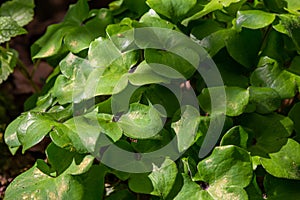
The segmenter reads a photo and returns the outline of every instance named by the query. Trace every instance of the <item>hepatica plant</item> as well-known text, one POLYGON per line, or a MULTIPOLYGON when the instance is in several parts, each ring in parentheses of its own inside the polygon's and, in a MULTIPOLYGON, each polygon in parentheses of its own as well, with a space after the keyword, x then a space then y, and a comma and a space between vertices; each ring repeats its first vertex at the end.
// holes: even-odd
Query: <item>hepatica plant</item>
MULTIPOLYGON (((54 67, 53 73, 49 76, 43 90, 29 99, 25 104, 26 111, 12 122, 6 129, 5 141, 13 155, 20 149, 23 153, 46 138, 51 141, 45 151, 47 160, 37 160, 34 166, 13 180, 6 192, 5 199, 179 199, 203 200, 286 199, 300 199, 300 105, 299 101, 300 71, 300 6, 299 0, 146 0, 120 0, 112 2, 108 8, 90 9, 86 0, 81 0, 72 5, 61 23, 48 26, 44 35, 31 46, 32 60, 44 59, 54 67)), ((1 24, 10 23, 11 17, 1 17, 1 24)), ((2 39, 6 29, 0 29, 2 39)))

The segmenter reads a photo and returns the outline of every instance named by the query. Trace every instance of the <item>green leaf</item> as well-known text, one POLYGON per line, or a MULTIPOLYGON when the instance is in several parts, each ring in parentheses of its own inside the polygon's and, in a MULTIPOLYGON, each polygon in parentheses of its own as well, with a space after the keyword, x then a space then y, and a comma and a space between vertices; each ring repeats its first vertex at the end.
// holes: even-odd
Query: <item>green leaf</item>
POLYGON ((300 196, 299 185, 300 187, 300 181, 294 180, 281 179, 274 177, 270 175, 267 175, 264 180, 264 187, 266 191, 266 195, 268 199, 273 200, 285 199, 290 200, 294 199, 296 197, 300 196))
POLYGON ((95 95, 109 95, 114 94, 119 92, 125 88, 128 82, 127 75, 130 69, 130 68, 134 67, 138 60, 139 54, 137 51, 130 51, 132 52, 125 53, 112 62, 109 66, 105 66, 105 68, 103 71, 101 68, 97 68, 99 69, 93 71, 87 82, 87 85, 96 85, 95 95))
POLYGON ((300 20, 298 16, 289 14, 282 14, 278 16, 280 20, 279 20, 278 24, 273 25, 273 28, 279 32, 280 32, 289 36, 292 40, 297 48, 298 52, 300 49, 300 39, 299 35, 300 31, 300 20))
POLYGON ((206 19, 208 20, 200 21, 199 19, 199 24, 192 28, 191 32, 196 38, 201 40, 206 37, 218 31, 223 30, 231 30, 229 29, 224 29, 220 23, 216 21, 211 19, 206 19))
POLYGON ((163 15, 176 22, 178 22, 175 20, 178 20, 187 14, 189 10, 190 10, 194 7, 197 2, 196 0, 147 0, 146 3, 154 10, 158 13, 163 15))
MULTIPOLYGON (((237 116, 243 113, 244 112, 249 101, 249 91, 245 89, 237 87, 225 87, 226 97, 226 115, 231 116, 237 116)), ((201 93, 198 97, 201 108, 205 111, 209 113, 211 113, 211 107, 210 92, 213 92, 218 90, 222 87, 214 87, 209 89, 205 88, 204 88, 201 93)), ((222 109, 218 110, 215 110, 215 112, 221 112, 224 110, 222 109)), ((224 104, 224 102, 219 102, 220 104, 224 104)))
POLYGON ((132 142, 131 145, 137 152, 145 153, 149 152, 153 152, 160 149, 164 147, 172 140, 173 136, 172 134, 167 131, 168 130, 163 129, 163 130, 158 133, 158 134, 151 138, 143 139, 139 139, 135 142, 132 142))
POLYGON ((150 10, 142 16, 139 21, 141 23, 144 25, 151 27, 157 27, 171 29, 175 29, 177 28, 176 25, 175 25, 168 21, 160 18, 160 17, 154 10, 150 10))
POLYGON ((102 134, 111 135, 112 138, 117 140, 121 134, 119 129, 114 130, 110 130, 111 126, 114 127, 118 127, 112 124, 108 125, 104 125, 103 119, 105 116, 97 116, 96 112, 94 111, 85 115, 79 116, 74 117, 64 123, 64 125, 70 130, 66 133, 71 140, 74 145, 77 151, 82 151, 86 150, 91 153, 97 152, 102 145, 106 145, 104 138, 101 145, 98 141, 102 134), (98 122, 98 117, 100 119, 98 122))
POLYGON ((296 93, 297 87, 299 87, 300 83, 300 77, 296 75, 281 68, 276 61, 272 59, 267 57, 262 57, 258 66, 259 66, 252 74, 250 78, 250 81, 253 86, 262 87, 268 87, 274 89, 281 97, 281 99, 289 98, 293 97, 296 93))
POLYGON ((209 193, 202 189, 197 183, 192 181, 190 177, 186 174, 182 174, 184 183, 182 188, 178 194, 174 199, 175 200, 180 200, 184 199, 195 200, 204 199, 209 200, 213 200, 213 196, 212 198, 209 193))
POLYGON ((58 100, 59 104, 64 104, 72 102, 72 101, 79 102, 82 100, 91 98, 94 94, 94 87, 90 87, 90 85, 87 86, 92 89, 88 90, 86 86, 87 79, 94 67, 92 67, 88 60, 81 58, 70 53, 70 54, 61 61, 59 65, 62 75, 58 76, 53 87, 53 94, 58 100))
POLYGON ((185 19, 181 22, 184 26, 186 26, 190 23, 188 22, 199 19, 208 14, 212 12, 217 10, 221 10, 223 7, 227 7, 231 5, 232 3, 236 3, 240 1, 241 0, 225 0, 221 1, 217 0, 212 0, 207 3, 202 10, 193 15, 192 16, 185 19))
POLYGON ((52 129, 56 122, 53 119, 46 115, 41 113, 40 113, 29 112, 24 114, 25 117, 20 121, 19 126, 17 130, 17 135, 20 142, 23 146, 22 152, 24 153, 26 150, 39 143, 52 129))
POLYGON ((259 30, 244 29, 240 32, 236 32, 236 33, 231 35, 226 42, 226 46, 229 54, 233 58, 239 63, 243 65, 244 67, 249 68, 253 68, 257 63, 258 55, 261 47, 262 37, 261 31, 259 30))
POLYGON ((271 24, 275 19, 275 14, 268 13, 260 10, 247 10, 243 11, 237 11, 236 26, 240 30, 242 26, 243 27, 251 29, 260 29, 265 27, 271 24))
POLYGON ((105 176, 108 171, 107 167, 101 164, 99 165, 93 165, 89 170, 89 171, 76 177, 77 178, 78 177, 84 187, 83 199, 88 200, 100 199, 103 198, 105 191, 105 176))
POLYGON ((290 11, 296 12, 296 13, 300 11, 300 2, 296 0, 285 0, 283 1, 287 2, 287 9, 290 11))
POLYGON ((250 86, 249 88, 250 98, 250 102, 255 105, 256 108, 256 112, 263 114, 272 113, 270 112, 274 111, 280 107, 281 103, 281 98, 277 92, 274 89, 266 87, 258 87, 250 86))
POLYGON ((245 189, 247 192, 249 200, 262 200, 264 196, 263 195, 261 189, 258 184, 256 180, 257 180, 257 178, 254 174, 253 178, 252 183, 245 188, 245 189))
POLYGON ((34 43, 31 47, 31 55, 33 59, 50 57, 58 53, 61 49, 64 35, 70 30, 70 26, 65 26, 62 24, 55 24, 47 27, 46 33, 34 43))
POLYGON ((33 0, 13 0, 11 1, 7 1, 1 5, 0 12, 0 16, 8 16, 18 23, 18 25, 22 27, 23 26, 27 25, 33 18, 34 12, 34 10, 33 10, 35 6, 33 0))
POLYGON ((116 122, 113 122, 113 117, 115 116, 108 114, 101 113, 97 115, 97 117, 100 129, 101 129, 101 133, 104 133, 111 138, 114 142, 118 141, 121 137, 122 135, 122 131, 121 129, 116 122))
POLYGON ((159 113, 153 105, 148 106, 138 103, 134 103, 130 105, 130 109, 129 110, 126 114, 122 115, 118 122, 118 124, 123 131, 126 136, 134 138, 138 138, 143 139, 151 137, 159 133, 163 126, 162 120, 159 113))
POLYGON ((288 137, 292 134, 293 130, 293 123, 291 119, 282 115, 276 114, 261 115, 256 113, 247 114, 242 116, 239 120, 241 125, 248 128, 252 130, 254 134, 254 138, 251 142, 251 146, 247 149, 252 153, 253 156, 256 155, 267 157, 267 154, 270 153, 277 152, 282 146, 286 144, 288 137))
POLYGON ((0 17, 0 44, 8 41, 13 37, 24 34, 28 33, 27 32, 27 31, 19 25, 17 23, 14 19, 10 17, 4 16, 5 17, 0 17))
POLYGON ((263 167, 265 168, 267 172, 276 177, 281 178, 285 178, 289 179, 300 180, 300 155, 295 152, 300 152, 300 144, 295 141, 291 139, 288 139, 286 144, 277 152, 269 154, 270 158, 261 158, 261 162, 263 167))
POLYGON ((144 61, 139 64, 134 72, 128 75, 128 80, 129 80, 131 84, 138 86, 139 86, 156 83, 169 83, 170 81, 169 79, 158 74, 144 61))
POLYGON ((226 46, 226 40, 227 40, 232 37, 232 35, 236 34, 236 31, 232 29, 221 29, 207 36, 200 41, 200 45, 206 49, 211 57, 217 54, 220 50, 226 46))
POLYGON ((171 128, 175 131, 177 138, 179 152, 182 152, 188 149, 196 140, 197 133, 199 122, 199 117, 200 115, 197 109, 191 106, 187 106, 184 110, 181 116, 181 119, 176 122, 172 123, 171 128))
POLYGON ((88 151, 84 145, 82 140, 79 136, 76 130, 76 127, 74 123, 74 120, 69 120, 63 124, 56 125, 50 133, 50 137, 53 143, 59 147, 66 149, 70 151, 75 151, 79 153, 87 153, 88 151))
POLYGON ((91 43, 90 46, 88 54, 88 59, 91 63, 93 66, 104 67, 105 67, 111 64, 113 61, 122 56, 121 53, 114 43, 110 40, 106 39, 100 37, 91 43))
POLYGON ((147 88, 143 94, 143 96, 149 100, 153 105, 159 105, 163 107, 166 115, 169 117, 173 117, 173 116, 175 113, 180 107, 180 101, 175 95, 168 87, 173 87, 168 84, 169 85, 165 85, 153 84, 147 88))
POLYGON ((167 158, 161 165, 160 167, 159 167, 154 164, 153 165, 153 170, 149 175, 149 177, 152 183, 154 190, 150 193, 153 195, 159 196, 165 199, 170 192, 174 186, 174 185, 178 171, 175 162, 170 159, 167 158))
POLYGON ((88 48, 90 44, 94 39, 99 37, 100 36, 104 37, 105 36, 106 36, 105 30, 107 26, 108 25, 112 23, 113 21, 112 13, 107 9, 101 9, 97 12, 93 12, 93 14, 90 20, 88 20, 85 24, 73 28, 66 34, 64 38, 64 42, 67 47, 71 52, 76 53, 88 48))
POLYGON ((249 144, 249 140, 253 134, 253 133, 248 130, 246 130, 241 126, 235 126, 228 130, 222 138, 221 142, 220 143, 221 146, 230 145, 235 145, 245 149, 247 149, 249 144))
POLYGON ((5 142, 8 146, 10 151, 13 155, 16 153, 18 149, 21 145, 21 144, 18 138, 17 133, 18 128, 20 123, 23 119, 26 116, 22 115, 21 115, 9 124, 5 131, 4 138, 5 142))
POLYGON ((76 4, 70 5, 68 11, 65 16, 64 19, 65 22, 70 23, 74 23, 80 25, 82 21, 86 19, 88 17, 89 11, 89 7, 87 1, 88 0, 78 0, 76 4))
POLYGON ((0 84, 7 79, 9 75, 13 72, 13 70, 15 67, 17 63, 17 61, 18 53, 14 50, 13 49, 9 50, 0 49, 0 84))
POLYGON ((84 187, 83 182, 80 181, 72 175, 78 175, 83 173, 87 171, 91 166, 94 158, 90 156, 86 156, 80 163, 76 163, 74 160, 68 169, 62 174, 57 177, 51 177, 41 171, 36 164, 30 169, 17 177, 9 186, 6 191, 5 199, 11 200, 16 199, 16 196, 25 199, 33 198, 38 199, 45 199, 49 198, 58 199, 69 199, 67 198, 76 199, 80 199, 83 197, 84 187))
POLYGON ((89 9, 88 4, 86 0, 80 0, 75 4, 70 6, 70 8, 65 17, 63 22, 59 24, 52 25, 48 27, 45 35, 44 35, 32 45, 32 55, 33 59, 40 58, 45 58, 53 56, 62 54, 69 50, 74 53, 78 53, 83 50, 88 48, 90 43, 95 39, 100 36, 105 36, 105 29, 108 24, 112 23, 112 16, 111 12, 106 9, 103 9, 89 13, 89 9))
POLYGON ((137 26, 137 22, 128 18, 124 18, 120 23, 116 24, 112 24, 107 26, 106 33, 109 37, 110 40, 115 47, 112 47, 112 49, 115 48, 122 52, 127 52, 133 49, 136 49, 135 46, 132 47, 133 44, 134 46, 134 30, 133 28, 137 26))
MULTIPOLYGON (((196 70, 196 69, 193 65, 193 63, 190 63, 189 55, 186 56, 180 55, 162 50, 150 49, 146 49, 145 52, 145 59, 149 66, 160 74, 165 76, 169 78, 181 78, 185 77, 187 78, 191 77, 196 70), (158 70, 166 70, 164 71, 160 71, 158 70)), ((185 53, 190 55, 197 52, 191 52, 187 49, 185 49, 185 53)), ((199 56, 197 55, 194 56, 196 57, 192 57, 193 61, 199 56)))
POLYGON ((143 14, 149 10, 149 8, 146 3, 146 1, 142 0, 144 1, 128 0, 124 0, 124 2, 123 6, 127 8, 129 8, 127 9, 134 13, 137 13, 138 15, 137 17, 141 16, 143 14))
POLYGON ((251 158, 247 151, 235 146, 229 145, 231 146, 227 146, 219 147, 215 148, 211 155, 207 158, 199 162, 197 167, 198 169, 198 175, 194 178, 202 182, 200 186, 195 183, 191 182, 187 175, 183 175, 184 181, 183 187, 176 197, 175 199, 182 199, 186 198, 191 199, 229 199, 247 199, 246 190, 242 189, 249 185, 252 179, 252 169, 251 158))

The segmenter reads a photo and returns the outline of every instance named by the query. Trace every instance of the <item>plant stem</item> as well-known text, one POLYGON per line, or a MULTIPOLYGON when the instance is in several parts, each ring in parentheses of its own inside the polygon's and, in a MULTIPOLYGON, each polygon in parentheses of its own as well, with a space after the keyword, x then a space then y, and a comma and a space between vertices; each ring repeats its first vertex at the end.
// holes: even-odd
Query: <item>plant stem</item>
POLYGON ((34 77, 34 75, 38 66, 39 66, 41 59, 38 59, 34 64, 33 69, 31 75, 31 77, 34 77))
POLYGON ((27 68, 24 64, 20 59, 17 59, 17 65, 20 69, 21 72, 29 82, 35 91, 36 92, 38 93, 39 91, 40 93, 40 89, 39 88, 33 80, 32 77, 34 76, 31 76, 27 69, 27 68))

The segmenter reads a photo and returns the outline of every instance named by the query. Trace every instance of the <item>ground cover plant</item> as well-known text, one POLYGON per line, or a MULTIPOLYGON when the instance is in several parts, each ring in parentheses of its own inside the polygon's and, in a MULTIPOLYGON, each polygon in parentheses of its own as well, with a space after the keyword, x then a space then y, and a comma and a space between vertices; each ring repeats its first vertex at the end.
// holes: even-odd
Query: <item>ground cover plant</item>
MULTIPOLYGON (((31 53, 34 63, 44 59, 54 68, 44 87, 25 102, 25 111, 7 126, 4 139, 13 155, 18 151, 25 152, 42 141, 50 141, 45 151, 46 160, 38 159, 34 166, 14 179, 6 190, 5 199, 202 199, 300 199, 300 107, 299 98, 300 76, 300 3, 296 0, 153 0, 120 0, 112 2, 108 8, 90 9, 87 0, 78 0, 77 4, 71 5, 63 21, 48 27, 44 35, 32 44, 31 53)), ((0 13, 0 42, 5 43, 16 35, 25 33, 24 25, 31 20, 34 3, 30 1, 13 0, 1 5, 0 13)), ((1 82, 5 80, 17 62, 17 52, 1 46, 1 82)))

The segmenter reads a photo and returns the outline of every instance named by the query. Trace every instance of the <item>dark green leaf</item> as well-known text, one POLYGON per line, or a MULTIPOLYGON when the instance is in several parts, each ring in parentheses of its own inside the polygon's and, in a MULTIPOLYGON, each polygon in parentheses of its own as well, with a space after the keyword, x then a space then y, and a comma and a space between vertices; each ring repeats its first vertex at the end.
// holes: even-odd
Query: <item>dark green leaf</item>
POLYGON ((63 172, 67 169, 72 162, 75 155, 75 153, 64 149, 60 148, 53 143, 50 143, 47 148, 45 152, 46 153, 48 162, 51 166, 56 172, 56 176, 60 175, 63 172))
POLYGON ((241 32, 237 32, 234 34, 232 34, 230 38, 226 41, 226 45, 228 52, 237 62, 241 64, 247 68, 253 68, 256 64, 258 55, 260 50, 262 39, 262 35, 260 30, 243 29, 241 32))
POLYGON ((277 152, 282 146, 286 144, 288 137, 292 134, 293 128, 293 123, 291 119, 282 115, 276 114, 262 115, 254 113, 250 114, 246 114, 240 118, 241 124, 243 126, 253 130, 254 138, 251 142, 252 145, 247 149, 252 152, 252 155, 258 155, 266 157, 268 153, 277 152))
POLYGON ((288 114, 289 118, 291 118, 293 120, 294 124, 294 128, 296 132, 298 135, 299 138, 300 134, 300 103, 298 103, 294 105, 288 114))
POLYGON ((291 200, 300 196, 299 185, 300 187, 300 181, 283 179, 276 178, 270 175, 267 175, 264 180, 264 187, 266 191, 266 195, 268 199, 273 200, 278 200, 282 199, 291 200))

